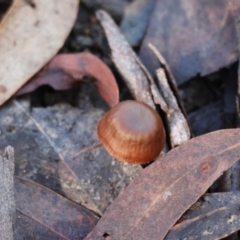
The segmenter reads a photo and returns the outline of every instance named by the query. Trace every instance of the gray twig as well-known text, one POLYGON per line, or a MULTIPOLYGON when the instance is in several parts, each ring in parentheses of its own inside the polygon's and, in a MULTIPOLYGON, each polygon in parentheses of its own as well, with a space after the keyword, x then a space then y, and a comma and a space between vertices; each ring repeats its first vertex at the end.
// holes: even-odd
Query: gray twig
POLYGON ((13 215, 15 210, 14 191, 14 150, 12 147, 8 146, 9 147, 6 147, 3 154, 0 154, 0 179, 1 177, 0 184, 0 239, 9 240, 13 240, 13 215))

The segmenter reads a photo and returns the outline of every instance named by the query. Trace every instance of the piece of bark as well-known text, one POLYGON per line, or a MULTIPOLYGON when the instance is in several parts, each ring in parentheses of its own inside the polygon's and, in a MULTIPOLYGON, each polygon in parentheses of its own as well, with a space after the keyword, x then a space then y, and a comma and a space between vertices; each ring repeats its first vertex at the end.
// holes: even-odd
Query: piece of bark
MULTIPOLYGON (((190 130, 186 119, 183 112, 185 112, 180 99, 178 95, 178 91, 175 80, 165 60, 158 50, 157 50, 155 46, 151 44, 149 44, 150 49, 152 50, 156 57, 159 61, 161 63, 162 67, 156 70, 157 75, 160 94, 164 99, 166 104, 165 108, 161 108, 166 114, 167 121, 170 138, 170 143, 172 148, 173 148, 190 139, 190 130)), ((159 107, 162 107, 161 103, 159 107)))
POLYGON ((148 80, 138 63, 136 61, 137 56, 129 44, 121 33, 119 29, 109 14, 102 10, 100 10, 95 13, 97 18, 100 22, 104 29, 109 45, 111 49, 111 56, 114 63, 117 69, 122 76, 127 86, 132 94, 136 100, 144 102, 151 106, 153 108, 155 108, 150 92, 150 88, 148 80))
POLYGON ((164 70, 160 68, 156 71, 159 82, 160 90, 161 91, 168 106, 168 110, 166 113, 168 121, 169 132, 170 136, 171 146, 173 148, 177 146, 190 139, 190 130, 186 119, 179 108, 176 100, 171 90, 170 89, 164 70))
POLYGON ((186 111, 183 105, 182 100, 179 95, 179 90, 175 79, 168 64, 162 54, 157 49, 153 44, 149 43, 148 45, 149 47, 153 52, 160 63, 161 64, 161 68, 165 69, 164 70, 165 75, 169 85, 169 91, 172 91, 173 94, 176 99, 178 106, 181 110, 185 117, 187 117, 186 111))
POLYGON ((156 84, 155 83, 153 78, 149 72, 137 56, 135 59, 138 64, 139 65, 146 76, 148 78, 150 86, 150 90, 153 98, 153 102, 156 104, 160 105, 161 109, 166 112, 168 111, 167 103, 166 103, 164 98, 163 97, 156 84))
POLYGON ((14 150, 11 146, 7 146, 4 151, 2 155, 0 152, 0 178, 1 176, 0 185, 0 239, 9 240, 13 240, 13 217, 15 210, 14 187, 14 150))

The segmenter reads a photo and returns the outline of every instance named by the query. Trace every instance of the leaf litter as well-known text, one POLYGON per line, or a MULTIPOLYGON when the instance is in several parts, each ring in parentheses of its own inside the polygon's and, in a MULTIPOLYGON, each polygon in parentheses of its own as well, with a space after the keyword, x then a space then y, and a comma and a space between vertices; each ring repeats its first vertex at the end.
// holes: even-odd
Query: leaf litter
POLYGON ((22 101, 10 101, 1 108, 0 117, 0 149, 9 144, 15 147, 16 175, 22 177, 32 180, 47 187, 101 215, 113 200, 129 183, 134 176, 141 170, 141 166, 124 164, 110 157, 104 148, 99 148, 83 155, 75 160, 71 159, 78 151, 99 141, 96 132, 96 125, 103 114, 102 110, 96 108, 80 109, 74 108, 65 103, 59 104, 46 108, 30 108, 29 102, 23 99, 22 101))
MULTIPOLYGON (((67 141, 64 139, 68 132, 74 131, 77 132, 74 126, 77 121, 71 119, 69 122, 64 119, 63 115, 71 116, 71 112, 69 106, 66 104, 62 104, 52 107, 46 108, 48 109, 37 108, 30 110, 27 102, 21 101, 10 101, 7 106, 11 109, 15 107, 19 110, 21 109, 22 116, 17 110, 11 115, 9 114, 0 116, 1 125, 0 136, 5 142, 2 143, 11 142, 16 143, 20 155, 19 160, 23 155, 22 161, 17 166, 18 174, 47 186, 69 198, 88 207, 99 214, 102 214, 113 199, 118 195, 121 190, 119 189, 119 178, 115 181, 112 179, 106 181, 106 176, 109 176, 109 173, 99 173, 99 167, 94 165, 89 167, 84 168, 86 164, 85 162, 90 160, 91 164, 98 158, 102 157, 102 155, 99 157, 98 152, 104 151, 102 148, 96 149, 85 154, 78 159, 76 165, 72 164, 70 158, 76 151, 70 144, 71 140, 67 139, 67 141), (13 139, 17 136, 23 136, 28 138, 21 143, 13 139), (97 171, 97 177, 92 179, 86 174, 92 170, 95 174, 97 171), (39 152, 33 153, 32 149, 38 148, 42 144, 44 149, 39 149, 39 152), (100 196, 98 191, 97 195, 95 190, 101 188, 103 184, 109 185, 112 187, 106 186, 100 190, 100 196), (104 195, 104 194, 109 188, 114 192, 110 194, 110 199, 108 194, 104 195), (98 202, 103 198, 103 201, 109 200, 108 204, 102 204, 98 202), (34 159, 35 164, 29 163, 28 159, 34 159), (90 185, 96 184, 93 188, 89 187, 89 178, 90 180, 90 185), (16 117, 19 118, 18 124, 15 124, 16 117), (81 171, 81 178, 84 174, 84 177, 80 179, 79 174, 81 171), (44 159, 42 163, 40 163, 39 159, 44 159), (79 180, 88 181, 84 182, 79 183, 79 180), (70 154, 68 150, 69 145, 71 150, 70 154), (24 112, 26 116, 21 119, 23 115, 24 112), (42 143, 45 139, 46 143, 42 143), (80 192, 77 193, 76 189, 80 192), (35 131, 36 135, 33 135, 35 131), (50 152, 50 158, 48 157, 50 152), (60 109, 58 113, 58 108, 60 109), (39 116, 38 112, 39 109, 39 116)), ((175 157, 176 158, 180 157, 189 159, 190 165, 198 164, 193 158, 197 157, 198 160, 202 161, 202 165, 197 166, 193 175, 191 169, 187 169, 188 172, 182 177, 180 177, 180 180, 187 181, 187 187, 191 188, 190 183, 195 181, 200 189, 194 190, 183 190, 177 197, 181 199, 180 203, 183 203, 176 210, 171 212, 172 208, 168 204, 166 208, 170 211, 165 211, 166 215, 170 213, 170 221, 167 217, 168 228, 163 229, 166 231, 173 225, 187 207, 186 205, 190 206, 190 201, 194 202, 197 198, 197 193, 200 197, 200 191, 203 193, 207 186, 212 182, 225 170, 235 161, 228 156, 226 158, 228 162, 215 164, 215 160, 220 161, 217 157, 223 158, 229 151, 235 157, 239 154, 234 143, 232 150, 230 145, 226 146, 221 142, 225 146, 226 150, 218 153, 216 149, 213 149, 209 152, 207 149, 206 143, 201 142, 200 144, 202 149, 209 154, 201 159, 200 159, 198 151, 191 145, 192 141, 198 141, 199 137, 197 140, 193 140, 183 145, 181 149, 188 144, 190 149, 185 149, 187 153, 183 156, 180 154, 175 153, 175 157), (189 198, 184 202, 185 198, 182 197, 183 193, 187 194, 191 192, 189 201, 189 198), (215 156, 213 156, 209 153, 214 150, 215 156), (211 172, 215 176, 208 176, 211 172), (198 179, 194 180, 196 177, 197 174, 198 179), (190 156, 187 156, 189 152, 190 156)), ((151 222, 153 218, 160 222, 159 216, 155 216, 151 208, 150 211, 138 221, 134 229, 130 230, 127 236, 133 239, 139 239, 140 236, 147 237, 150 236, 143 236, 141 232, 149 233, 149 229, 152 227, 151 222), (150 223, 146 222, 149 220, 150 218, 150 223)), ((150 176, 143 177, 150 167, 154 171, 154 168, 150 166, 143 171, 125 191, 129 193, 128 189, 138 181, 142 177, 144 184, 145 190, 151 192, 153 197, 150 199, 156 198, 157 193, 153 192, 151 188, 156 190, 159 186, 155 186, 155 180, 159 181, 162 176, 161 170, 159 170, 160 178, 156 173, 152 173, 151 181, 145 182, 150 176), (151 182, 154 182, 153 187, 151 186, 151 182)), ((78 72, 73 74, 75 72, 63 67, 67 65, 61 65, 61 61, 59 61, 60 70, 54 77, 60 76, 68 84, 60 86, 61 88, 73 86, 75 82, 71 82, 73 77, 78 80, 82 78, 82 74, 78 72)), ((178 167, 179 167, 173 156, 174 156, 172 152, 176 151, 177 152, 179 148, 175 149, 177 150, 172 151, 163 158, 157 160, 157 162, 152 164, 154 167, 161 160, 165 161, 165 165, 161 166, 164 170, 169 169, 165 159, 173 160, 170 164, 176 172, 178 167), (175 163, 175 166, 172 164, 175 163)), ((129 178, 127 181, 131 181, 134 176, 142 169, 137 167, 133 170, 128 166, 121 166, 123 172, 127 174, 129 178)), ((108 102, 110 106, 116 104, 118 101, 117 94, 113 94, 111 99, 111 90, 101 94, 105 99, 109 98, 108 102)), ((171 202, 176 196, 170 191, 166 191, 162 194, 163 202, 160 201, 160 206, 164 201, 171 202)), ((143 198, 140 203, 136 200, 136 207, 138 208, 141 203, 145 201, 144 206, 148 205, 148 201, 145 197, 143 190, 139 190, 136 195, 141 194, 142 192, 143 198)), ((93 136, 90 140, 79 144, 81 149, 89 145, 89 143, 93 144, 96 140, 93 136)), ((110 212, 109 216, 104 215, 97 226, 96 229, 101 228, 101 223, 112 216, 112 211, 106 210, 110 212)), ((103 230, 105 231, 98 239, 101 237, 112 236, 110 230, 103 230)), ((213 135, 207 142, 213 145, 209 148, 218 148, 211 141, 215 140, 213 135)), ((90 131, 86 130, 80 135, 89 139, 90 131)), ((125 199, 130 200, 135 199, 135 196, 131 196, 131 194, 136 193, 134 189, 125 199)), ((135 215, 130 217, 126 222, 127 223, 129 219, 134 222, 138 217, 135 211, 135 215)), ((229 137, 231 134, 233 130, 229 130, 228 132, 220 131, 229 137)), ((181 173, 175 173, 175 175, 170 177, 170 181, 174 181, 174 177, 181 173)), ((116 165, 117 161, 110 159, 111 165, 116 165)), ((183 171, 183 167, 184 163, 180 161, 180 171, 183 171)), ((174 182, 172 187, 183 189, 174 182)), ((86 122, 81 120, 82 128, 85 127, 86 122)), ((149 238, 154 239, 154 231, 149 234, 152 234, 149 238)), ((57 86, 56 90, 59 85, 53 81, 52 86, 57 86)), ((113 204, 113 206, 118 206, 118 199, 113 204)), ((73 144, 76 144, 77 139, 73 137, 73 144)), ((118 170, 113 173, 115 174, 120 178, 118 170)), ((46 78, 39 84, 47 83, 46 78)), ((118 221, 118 215, 115 216, 114 222, 118 221)), ((26 216, 21 215, 23 222, 24 222, 26 216)), ((91 115, 90 119, 94 122, 95 118, 91 115)), ((120 235, 122 234, 121 229, 123 227, 118 225, 120 230, 120 235)), ((126 197, 126 193, 123 193, 119 198, 121 199, 122 195, 126 197)), ((127 182, 121 182, 120 184, 127 185, 127 182)), ((127 206, 123 213, 124 213, 129 209, 127 206)), ((162 73, 166 74, 166 68, 162 73)), ((209 137, 209 135, 201 137, 204 138, 209 137)), ((159 187, 163 186, 164 180, 159 187)), ((106 86, 102 88, 105 92, 106 86)), ((125 225, 125 218, 123 223, 119 223, 125 225)), ((119 208, 116 208, 116 212, 118 212, 119 208)), ((130 228, 135 225, 130 224, 130 228)), ((111 171, 108 164, 107 168, 111 171)), ((107 25, 110 21, 104 23, 107 25)), ((155 202, 158 202, 159 196, 155 202)), ((81 112, 81 116, 85 113, 81 112)), ((227 211, 231 211, 230 207, 227 211)), ((41 231, 44 230, 40 226, 41 231)), ((167 176, 166 177, 166 181, 168 181, 167 176)), ((156 236, 158 240, 159 235, 156 236)), ((136 93, 134 89, 133 93, 136 93)), ((6 114, 6 108, 4 108, 6 114)), ((158 165, 157 169, 160 169, 158 165)), ((173 173, 169 173, 170 176, 173 173)), ((120 219, 122 217, 120 213, 120 219)), ((48 236, 52 239, 50 236, 52 233, 48 236)), ((113 207, 108 208, 112 209, 113 207)), ((135 60, 136 56, 134 56, 135 60)), ((117 235, 116 239, 118 239, 117 235)))
POLYGON ((234 192, 218 193, 206 194, 197 202, 181 217, 180 221, 176 225, 171 228, 168 234, 165 239, 167 240, 184 239, 202 239, 207 240, 216 239, 221 239, 228 236, 236 231, 240 229, 240 203, 240 194, 239 190, 234 192))
POLYGON ((99 221, 97 225, 86 239, 104 239, 103 236, 106 232, 112 238, 116 240, 121 239, 163 239, 166 235, 168 231, 187 209, 203 195, 206 191, 218 177, 238 160, 240 155, 240 130, 235 129, 231 130, 221 130, 198 137, 194 138, 172 150, 163 157, 160 158, 142 171, 129 185, 125 190, 110 206, 99 221), (114 221, 114 225, 110 224, 114 221))

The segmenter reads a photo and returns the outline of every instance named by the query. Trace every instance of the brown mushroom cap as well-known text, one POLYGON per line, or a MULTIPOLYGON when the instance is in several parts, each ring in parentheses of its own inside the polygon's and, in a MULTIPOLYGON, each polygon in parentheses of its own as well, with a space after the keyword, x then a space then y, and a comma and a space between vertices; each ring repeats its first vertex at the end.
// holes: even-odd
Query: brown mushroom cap
POLYGON ((159 155, 165 144, 165 132, 161 118, 150 106, 142 102, 129 100, 120 103, 114 107, 102 117, 98 125, 98 135, 103 145, 112 156, 120 160, 131 163, 143 164, 155 159, 159 155))

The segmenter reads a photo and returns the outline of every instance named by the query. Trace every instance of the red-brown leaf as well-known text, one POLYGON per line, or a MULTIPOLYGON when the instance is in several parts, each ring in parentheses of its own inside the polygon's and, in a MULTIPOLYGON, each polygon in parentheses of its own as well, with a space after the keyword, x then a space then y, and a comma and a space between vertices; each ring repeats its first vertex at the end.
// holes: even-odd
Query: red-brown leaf
POLYGON ((180 217, 212 184, 219 176, 239 159, 240 155, 240 130, 222 130, 195 138, 185 143, 174 149, 164 156, 156 161, 140 173, 130 184, 125 190, 109 207, 94 229, 86 239, 104 239, 104 236, 110 236, 113 240, 136 239, 143 239, 160 240, 164 238, 168 231, 180 217))
POLYGON ((77 54, 64 54, 56 55, 42 71, 30 80, 16 95, 20 95, 28 93, 33 91, 37 88, 42 85, 49 85, 56 90, 63 90, 68 89, 72 87, 78 82, 82 80, 83 76, 88 76, 92 77, 96 79, 96 85, 100 94, 111 107, 115 106, 119 101, 119 92, 117 84, 114 76, 108 66, 97 57, 89 53, 79 53, 77 54))

